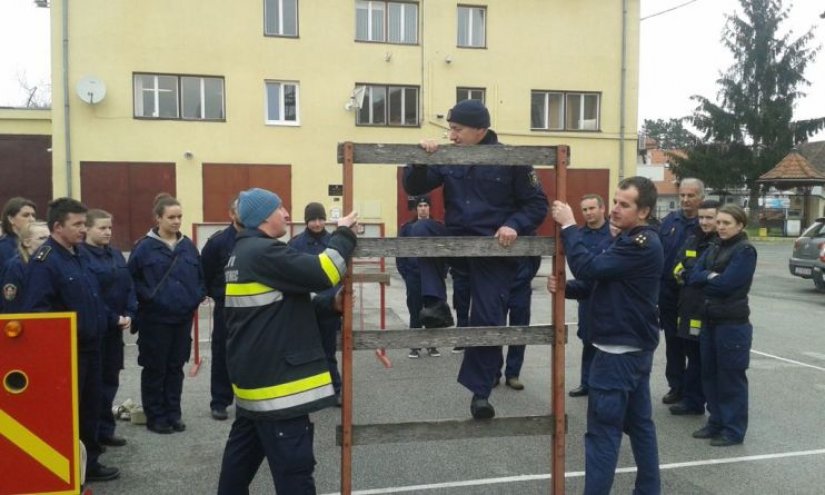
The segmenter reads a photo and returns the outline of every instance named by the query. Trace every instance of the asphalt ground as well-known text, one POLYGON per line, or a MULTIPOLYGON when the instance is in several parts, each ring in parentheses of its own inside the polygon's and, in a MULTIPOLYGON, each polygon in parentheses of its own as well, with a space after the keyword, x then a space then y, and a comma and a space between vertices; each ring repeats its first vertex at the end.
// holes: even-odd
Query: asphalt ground
MULTIPOLYGON (((752 319, 755 329, 750 371, 750 425, 744 445, 718 449, 690 435, 704 423, 703 417, 673 417, 659 400, 668 391, 664 377, 664 342, 656 352, 651 384, 658 437, 663 494, 750 494, 754 493, 821 494, 825 485, 825 431, 821 415, 825 402, 825 337, 822 321, 825 310, 825 295, 815 291, 811 281, 790 276, 786 265, 793 240, 755 242, 760 258, 751 296, 752 319)), ((437 494, 549 494, 550 436, 360 446, 353 448, 353 490, 361 494, 406 493, 437 494)), ((200 343, 203 362, 198 374, 185 380, 183 403, 186 432, 160 436, 130 423, 119 423, 118 433, 128 439, 128 446, 110 449, 100 458, 103 463, 121 468, 121 478, 111 482, 90 484, 94 494, 196 494, 216 492, 222 454, 231 423, 212 420, 209 409, 209 342, 205 339, 200 343)), ((455 381, 461 356, 441 348, 442 358, 408 359, 404 350, 387 351, 393 366, 386 369, 370 351, 356 352, 354 362, 354 423, 364 423, 469 418, 470 394, 455 381)), ((550 346, 530 346, 521 377, 527 388, 519 392, 500 386, 490 396, 499 417, 549 413, 550 405, 550 346)), ((340 449, 335 445, 335 428, 340 422, 340 409, 328 409, 314 414, 317 493, 338 493, 340 449)), ((567 399, 568 428, 566 458, 566 492, 582 493, 583 483, 586 398, 567 399)), ((356 287, 355 328, 373 328, 377 326, 379 300, 376 286, 356 287)), ((571 338, 566 353, 567 390, 578 385, 581 346, 575 335, 576 305, 570 301, 565 309, 571 338)), ((407 317, 402 280, 393 272, 392 284, 387 290, 387 327, 400 328, 407 317)), ((117 404, 129 397, 139 402, 139 368, 136 363, 136 349, 130 340, 117 404)), ((626 436, 622 445, 613 493, 631 493, 635 474, 632 454, 626 436)), ((548 262, 534 281, 533 324, 550 322, 550 300, 545 288, 548 262)), ((250 490, 254 494, 273 493, 270 471, 264 462, 250 490)), ((201 326, 209 326, 208 317, 204 316, 201 326)))

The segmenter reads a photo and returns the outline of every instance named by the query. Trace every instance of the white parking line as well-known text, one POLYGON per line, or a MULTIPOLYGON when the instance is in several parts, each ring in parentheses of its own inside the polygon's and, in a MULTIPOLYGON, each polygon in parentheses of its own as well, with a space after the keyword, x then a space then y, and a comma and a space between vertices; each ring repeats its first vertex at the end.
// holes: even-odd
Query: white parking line
POLYGON ((767 357, 786 362, 800 366, 816 369, 821 371, 825 371, 825 368, 793 360, 770 354, 758 351, 752 349, 751 353, 767 357))
MULTIPOLYGON (((542 480, 547 480, 551 478, 551 474, 537 474, 469 480, 450 482, 392 487, 353 491, 353 495, 376 495, 441 489, 457 487, 480 486, 542 480)), ((782 453, 745 456, 673 463, 660 465, 660 470, 667 470, 703 466, 750 462, 795 457, 825 455, 825 449, 812 450, 782 453)), ((579 478, 584 476, 584 471, 573 471, 565 473, 565 478, 579 478)), ((617 468, 616 473, 636 473, 636 467, 617 468)), ((340 492, 335 492, 324 495, 340 495, 340 492)))

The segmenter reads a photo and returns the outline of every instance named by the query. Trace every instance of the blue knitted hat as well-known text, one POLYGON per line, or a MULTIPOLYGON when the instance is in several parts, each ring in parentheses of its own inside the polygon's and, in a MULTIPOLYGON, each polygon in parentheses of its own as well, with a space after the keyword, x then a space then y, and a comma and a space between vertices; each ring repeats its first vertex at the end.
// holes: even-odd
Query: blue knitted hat
POLYGON ((280 207, 282 202, 279 196, 271 191, 259 188, 253 188, 240 193, 238 208, 238 214, 243 225, 248 228, 256 228, 262 224, 274 211, 280 207))
POLYGON ((455 105, 448 113, 447 118, 447 122, 452 122, 474 128, 482 129, 486 129, 490 127, 490 116, 488 111, 484 104, 477 100, 463 100, 455 105))

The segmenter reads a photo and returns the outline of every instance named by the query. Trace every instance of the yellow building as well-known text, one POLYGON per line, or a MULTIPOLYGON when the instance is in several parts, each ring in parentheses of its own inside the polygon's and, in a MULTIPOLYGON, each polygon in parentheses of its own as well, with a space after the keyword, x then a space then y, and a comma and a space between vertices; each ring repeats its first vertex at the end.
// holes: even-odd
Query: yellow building
MULTIPOLYGON (((341 141, 408 143, 445 135, 447 110, 460 98, 482 98, 491 111, 492 126, 505 144, 571 145, 573 169, 610 169, 608 190, 635 170, 638 72, 639 0, 476 0, 470 4, 440 0, 367 1, 357 0, 260 0, 253 2, 198 0, 123 2, 70 2, 66 13, 63 0, 51 1, 53 97, 53 194, 79 197, 90 206, 111 209, 133 239, 149 227, 152 197, 165 190, 182 200, 186 222, 224 221, 227 200, 240 189, 257 185, 277 189, 299 223, 306 203, 319 200, 333 210, 341 204, 334 186, 341 184, 341 167, 336 162, 336 145, 341 141)), ((401 210, 395 168, 362 166, 356 168, 356 206, 365 221, 384 221, 392 236, 401 210)))

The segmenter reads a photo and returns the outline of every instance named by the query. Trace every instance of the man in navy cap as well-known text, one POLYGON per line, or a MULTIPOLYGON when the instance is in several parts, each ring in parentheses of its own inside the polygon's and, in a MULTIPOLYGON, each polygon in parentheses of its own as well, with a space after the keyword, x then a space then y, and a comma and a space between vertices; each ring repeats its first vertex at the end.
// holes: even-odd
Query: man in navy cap
MULTIPOLYGON (((494 236, 503 247, 510 247, 519 236, 533 233, 543 221, 548 211, 547 199, 535 172, 531 166, 436 166, 408 165, 404 171, 403 185, 409 194, 423 194, 444 185, 445 225, 434 222, 417 222, 411 234, 417 237, 434 236, 494 236)), ((469 277, 471 305, 469 325, 474 326, 506 326, 506 304, 518 266, 517 259, 496 257, 450 258, 469 277)), ((472 416, 477 419, 492 418, 496 413, 488 399, 497 376, 501 359, 501 346, 480 346, 466 349, 457 380, 473 393, 470 407, 472 416)), ((486 107, 478 100, 464 100, 454 106, 446 117, 450 125, 449 139, 457 146, 498 145, 497 134, 490 129, 490 116, 486 107)), ((428 328, 453 326, 453 316, 446 301, 445 260, 438 258, 420 258, 419 265, 421 273, 423 308, 420 314, 422 325, 428 328)), ((419 145, 429 153, 437 152, 438 144, 435 140, 422 140, 419 145)))

